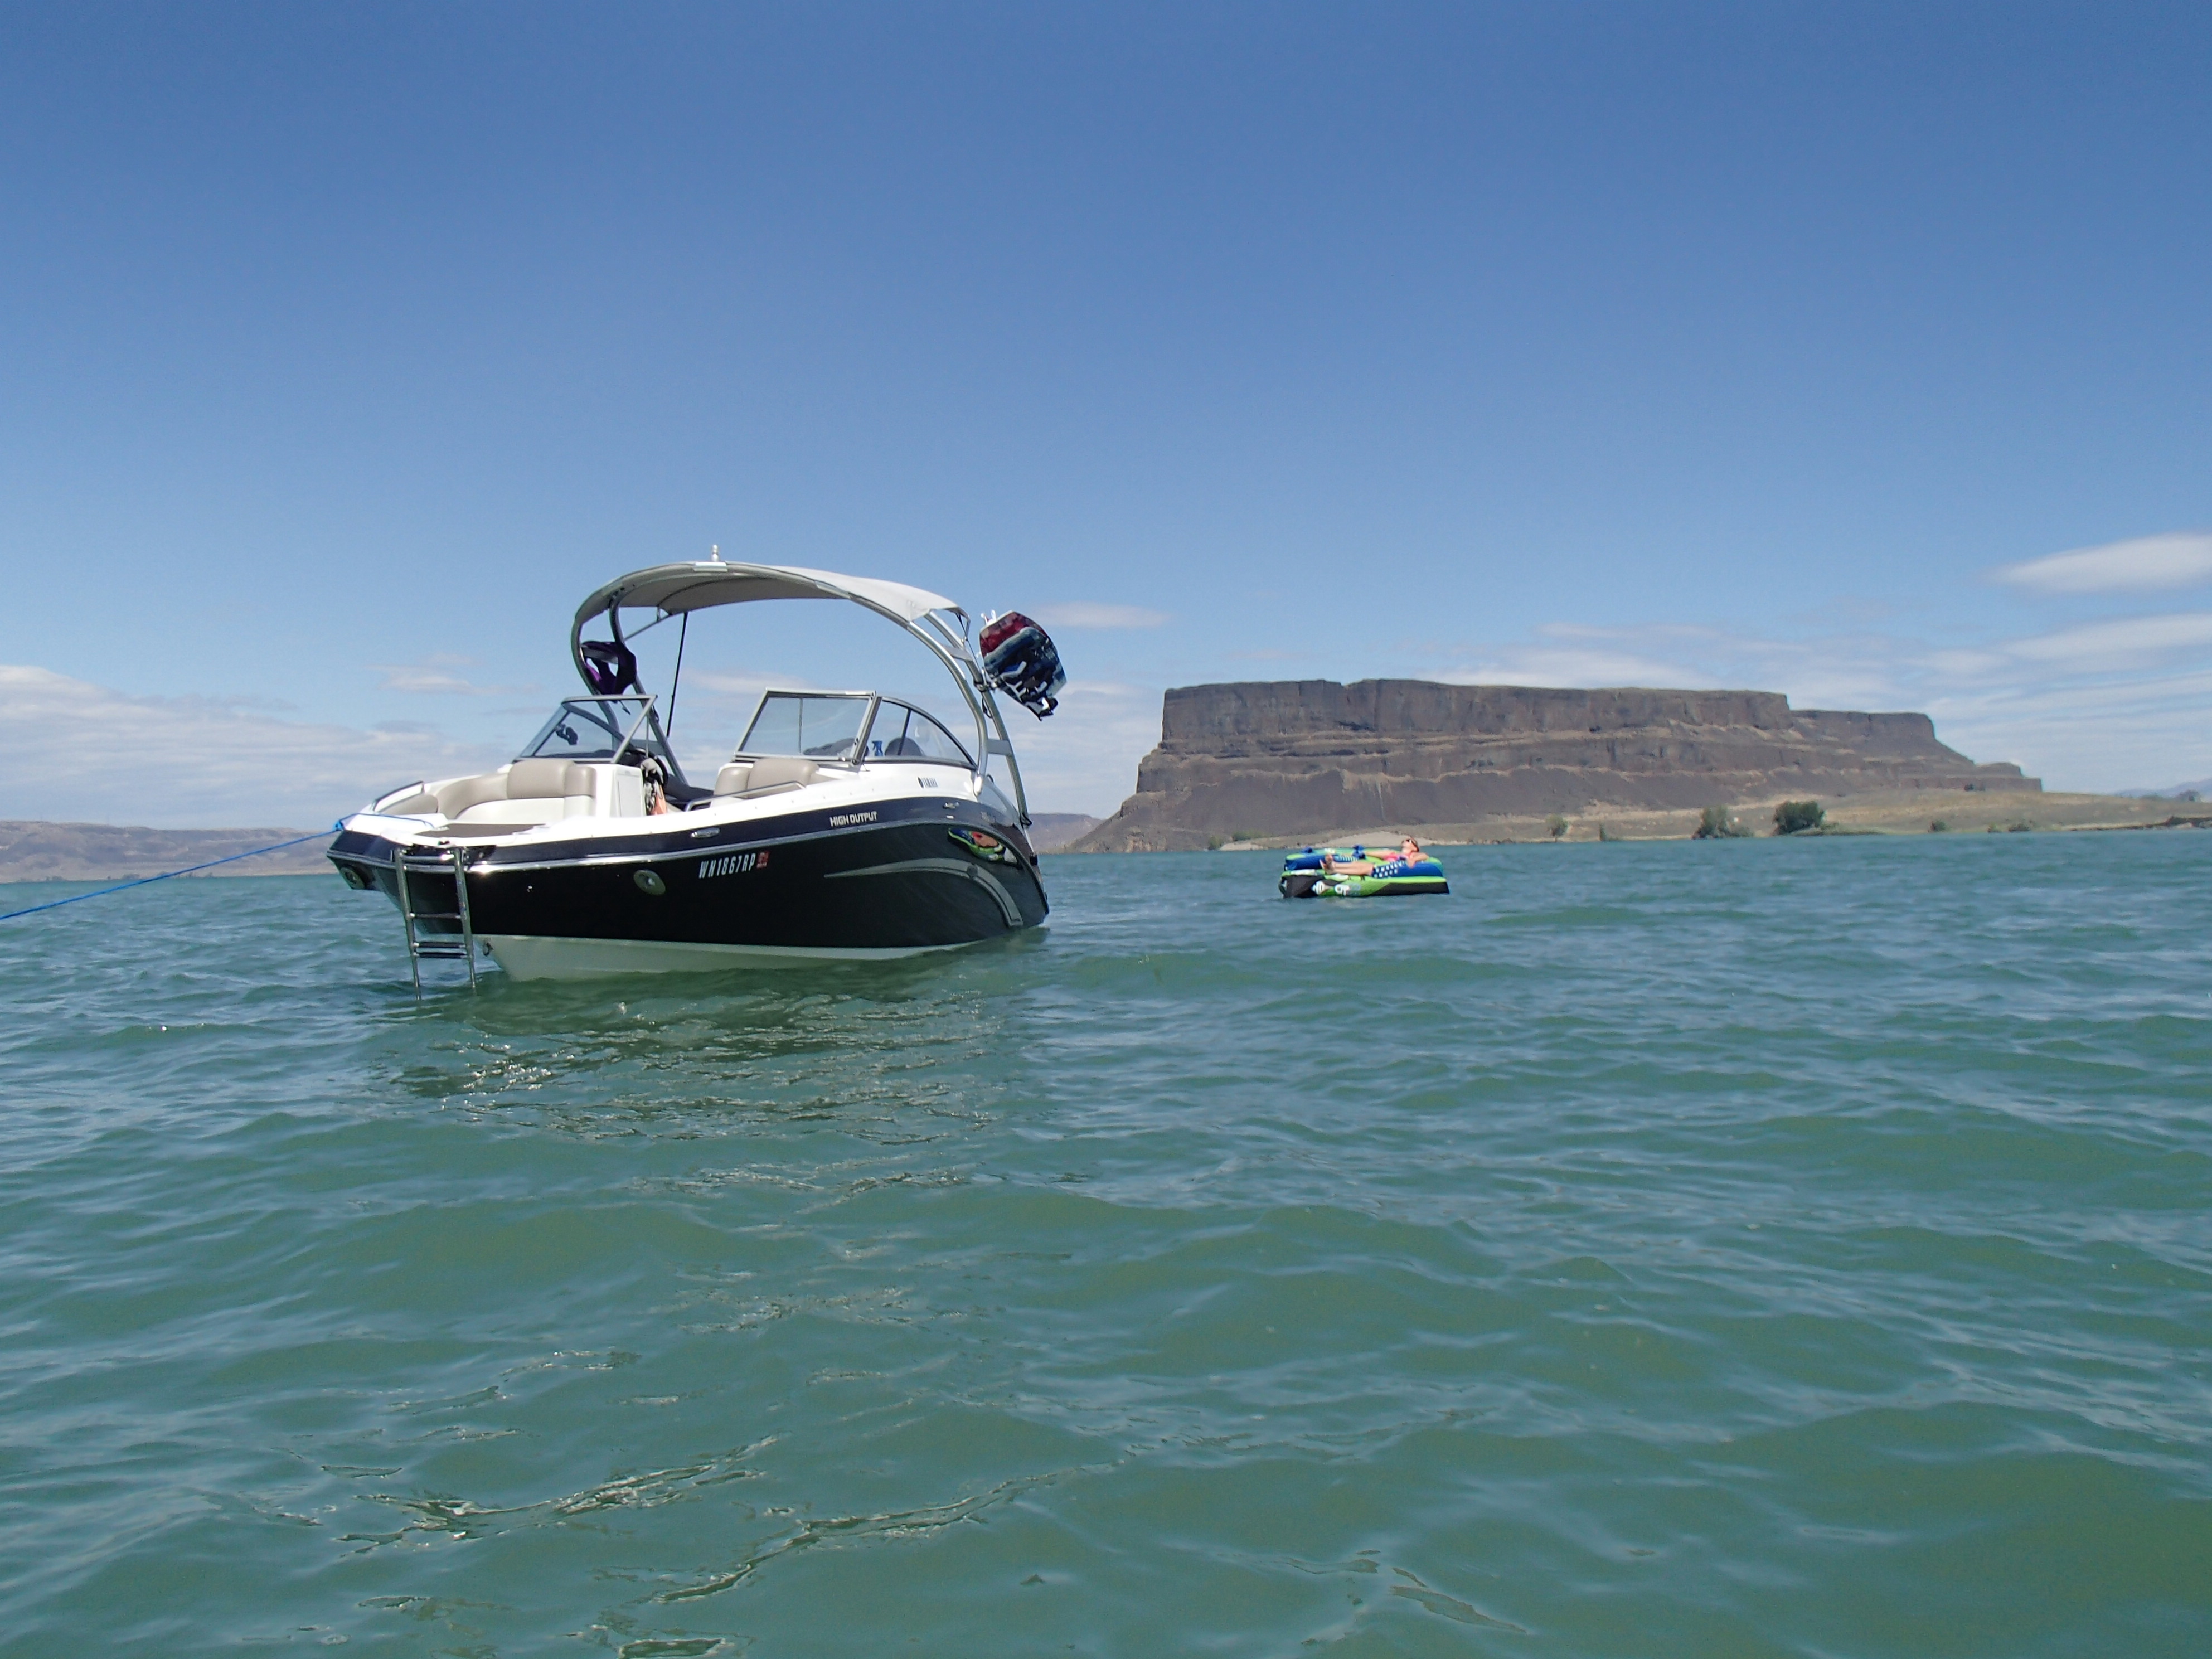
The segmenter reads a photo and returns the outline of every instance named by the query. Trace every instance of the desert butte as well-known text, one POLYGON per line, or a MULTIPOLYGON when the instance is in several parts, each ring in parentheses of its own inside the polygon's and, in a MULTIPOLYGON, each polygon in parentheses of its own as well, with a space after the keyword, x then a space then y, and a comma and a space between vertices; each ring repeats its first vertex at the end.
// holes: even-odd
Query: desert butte
POLYGON ((1940 742, 1927 714, 1796 709, 1778 692, 1631 688, 1573 690, 1373 679, 1346 685, 1324 680, 1210 684, 1169 690, 1164 700, 1161 743, 1140 763, 1135 791, 1109 819, 1073 843, 1074 851, 1146 851, 1383 839, 1409 831, 1438 842, 1672 838, 1694 836, 1708 808, 1727 808, 1747 830, 1771 830, 1773 807, 1784 799, 1819 799, 1834 830, 1905 832, 2148 828, 2203 821, 2169 799, 2049 793, 2013 763, 1978 763, 1940 742))

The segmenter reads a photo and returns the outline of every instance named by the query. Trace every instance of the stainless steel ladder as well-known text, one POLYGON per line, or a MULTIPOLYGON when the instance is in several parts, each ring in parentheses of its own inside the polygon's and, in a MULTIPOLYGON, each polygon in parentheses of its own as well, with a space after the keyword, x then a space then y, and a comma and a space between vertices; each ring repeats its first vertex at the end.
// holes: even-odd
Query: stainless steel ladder
POLYGON ((477 988, 476 945, 471 916, 464 848, 455 848, 428 854, 411 854, 404 848, 396 849, 394 865, 398 906, 401 912, 416 994, 422 996, 420 962, 424 959, 461 959, 466 963, 471 989, 477 988), (446 913, 416 909, 408 874, 449 873, 454 884, 456 909, 446 913), (418 922, 457 922, 459 935, 443 933, 424 934, 417 927, 418 922))

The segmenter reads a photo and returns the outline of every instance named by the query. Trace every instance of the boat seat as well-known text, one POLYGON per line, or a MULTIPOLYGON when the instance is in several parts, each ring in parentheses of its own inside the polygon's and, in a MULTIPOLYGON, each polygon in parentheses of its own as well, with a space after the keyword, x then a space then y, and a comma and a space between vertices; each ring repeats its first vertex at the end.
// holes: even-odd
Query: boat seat
POLYGON ((593 813, 596 801, 595 777, 591 769, 563 758, 520 759, 501 772, 454 781, 436 791, 441 811, 451 821, 524 826, 593 813))
POLYGON ((799 787, 814 781, 821 772, 817 763, 799 757, 772 757, 753 763, 747 785, 740 793, 749 798, 799 787))
POLYGON ((509 800, 569 798, 580 795, 589 797, 593 793, 593 775, 587 768, 560 757, 516 760, 507 770, 505 794, 509 800))
POLYGON ((433 793, 440 813, 449 819, 457 819, 466 811, 482 803, 506 799, 506 780, 503 773, 494 773, 459 779, 441 786, 433 793))
POLYGON ((717 797, 732 796, 748 798, 795 789, 816 780, 821 769, 812 761, 799 757, 771 757, 750 763, 734 762, 720 769, 714 792, 717 797))

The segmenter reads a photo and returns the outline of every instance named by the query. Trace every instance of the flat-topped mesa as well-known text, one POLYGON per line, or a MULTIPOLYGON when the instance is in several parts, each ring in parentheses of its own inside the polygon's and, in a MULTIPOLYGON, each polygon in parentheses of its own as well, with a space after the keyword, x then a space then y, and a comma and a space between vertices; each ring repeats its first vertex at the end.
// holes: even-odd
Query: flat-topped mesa
POLYGON ((1313 734, 1364 733, 1420 737, 1628 730, 1666 723, 1788 730, 1794 720, 1785 696, 1758 691, 1685 691, 1629 688, 1594 690, 1450 684, 1407 680, 1369 680, 1349 684, 1316 680, 1212 684, 1169 690, 1164 700, 1163 748, 1255 738, 1263 741, 1313 734))
POLYGON ((1492 816, 1580 812, 1594 806, 1661 810, 1895 788, 2040 790, 2013 764, 1979 765, 1939 742, 1926 714, 1791 709, 1785 696, 1772 692, 1629 688, 1577 690, 1370 680, 1347 685, 1317 680, 1200 685, 1166 692, 1161 744, 1139 763, 1137 791, 1109 821, 1078 844, 1085 850, 1142 850, 1204 846, 1225 835, 1322 836, 1350 826, 1465 824, 1492 816))

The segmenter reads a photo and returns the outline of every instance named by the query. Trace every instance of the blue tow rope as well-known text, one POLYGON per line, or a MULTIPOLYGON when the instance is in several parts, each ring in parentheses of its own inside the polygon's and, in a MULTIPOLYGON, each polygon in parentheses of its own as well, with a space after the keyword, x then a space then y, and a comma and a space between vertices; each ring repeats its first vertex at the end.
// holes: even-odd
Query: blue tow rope
POLYGON ((0 921, 10 920, 147 884, 185 875, 316 840, 343 828, 335 823, 331 831, 319 831, 268 846, 161 874, 137 879, 89 892, 9 913, 0 914, 0 921))

